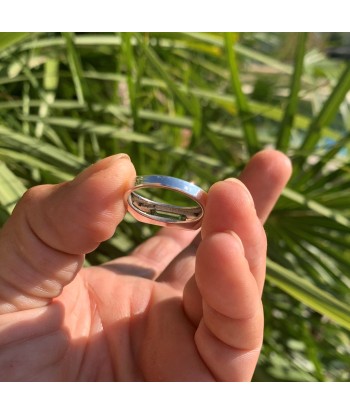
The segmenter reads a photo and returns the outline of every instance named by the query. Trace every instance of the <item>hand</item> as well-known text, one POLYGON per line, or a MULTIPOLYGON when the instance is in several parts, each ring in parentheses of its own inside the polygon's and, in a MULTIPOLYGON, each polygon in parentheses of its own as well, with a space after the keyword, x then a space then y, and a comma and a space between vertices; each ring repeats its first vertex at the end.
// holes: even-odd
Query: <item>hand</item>
POLYGON ((115 228, 125 215, 123 194, 130 186, 136 173, 129 158, 122 155, 112 156, 94 164, 68 183, 39 186, 29 189, 0 233, 0 381, 214 381, 249 381, 254 373, 263 338, 263 312, 261 297, 265 277, 266 237, 262 226, 289 178, 291 169, 289 160, 279 152, 268 150, 254 156, 240 177, 242 181, 232 180, 215 183, 209 191, 206 211, 200 236, 191 231, 164 228, 155 236, 139 246, 131 255, 111 261, 101 266, 82 268, 84 256, 113 235, 115 228))

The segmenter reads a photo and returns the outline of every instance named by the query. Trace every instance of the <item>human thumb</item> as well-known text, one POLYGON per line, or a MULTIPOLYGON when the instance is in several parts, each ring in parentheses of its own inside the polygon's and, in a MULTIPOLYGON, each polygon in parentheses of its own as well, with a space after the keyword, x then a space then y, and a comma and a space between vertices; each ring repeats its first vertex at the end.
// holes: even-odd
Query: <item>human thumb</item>
POLYGON ((56 185, 46 185, 36 186, 28 190, 19 202, 11 216, 0 232, 0 314, 44 305, 60 294, 64 286, 70 282, 81 268, 85 254, 94 250, 101 242, 110 238, 125 214, 124 193, 132 184, 135 177, 135 171, 129 157, 124 154, 118 154, 101 160, 80 173, 74 180, 56 185))

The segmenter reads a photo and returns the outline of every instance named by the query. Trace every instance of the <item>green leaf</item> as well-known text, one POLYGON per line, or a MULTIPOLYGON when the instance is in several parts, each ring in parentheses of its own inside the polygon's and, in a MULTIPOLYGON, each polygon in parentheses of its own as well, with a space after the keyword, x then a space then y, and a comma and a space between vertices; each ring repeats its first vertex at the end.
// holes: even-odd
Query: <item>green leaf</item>
POLYGON ((139 125, 138 116, 138 110, 137 87, 138 82, 137 75, 135 71, 136 68, 134 56, 133 49, 131 42, 131 33, 122 33, 122 49, 126 64, 127 72, 127 80, 131 111, 133 119, 133 126, 135 131, 138 131, 138 123, 139 125))
POLYGON ((22 153, 17 150, 13 150, 0 147, 0 159, 10 164, 17 163, 22 163, 36 173, 39 171, 42 172, 49 172, 51 176, 57 179, 57 181, 64 181, 73 179, 75 175, 71 173, 66 172, 62 166, 58 166, 49 161, 44 159, 43 157, 39 157, 35 154, 33 155, 29 153, 22 153))
MULTIPOLYGON (((59 62, 55 59, 49 59, 45 64, 44 76, 43 81, 44 86, 44 90, 43 94, 44 98, 40 104, 39 111, 39 117, 47 117, 50 111, 50 107, 53 103, 55 99, 55 92, 57 88, 59 80, 59 76, 58 72, 59 66, 59 62)), ((36 124, 35 132, 35 136, 38 138, 42 137, 44 130, 44 124, 40 121, 36 124)))
MULTIPOLYGON (((214 104, 227 111, 229 114, 236 113, 236 101, 235 97, 225 94, 216 92, 215 90, 193 87, 189 87, 180 83, 176 83, 177 88, 182 94, 186 94, 197 97, 204 100, 208 100, 214 104)), ((279 123, 283 117, 283 112, 278 106, 272 105, 262 102, 257 102, 251 99, 249 102, 251 114, 253 118, 258 117, 262 117, 268 120, 279 123)), ((90 79, 95 79, 103 81, 111 81, 126 82, 126 77, 120 74, 107 73, 92 71, 86 71, 83 76, 90 79)), ((153 79, 145 77, 139 80, 142 87, 159 88, 167 90, 167 83, 159 79, 153 79)), ((296 114, 294 120, 294 127, 301 130, 307 129, 311 123, 311 119, 304 115, 296 114)), ((331 138, 337 140, 341 138, 341 134, 336 130, 329 128, 324 128, 324 134, 331 138)), ((17 80, 5 78, 0 78, 0 84, 5 85, 9 83, 13 83, 17 80)), ((17 79, 20 82, 24 81, 27 78, 19 77, 17 79)), ((0 103, 0 105, 7 105, 10 109, 11 103, 0 103)), ((223 125, 222 129, 227 129, 226 125, 223 125)), ((192 108, 192 104, 188 105, 192 108)), ((271 137, 269 142, 272 142, 271 137)))
POLYGON ((282 151, 286 151, 289 146, 291 131, 293 124, 298 105, 298 94, 300 89, 301 83, 301 79, 303 71, 303 64, 306 46, 307 33, 300 33, 298 36, 298 42, 296 50, 295 59, 294 70, 291 82, 290 94, 288 99, 288 103, 286 107, 283 119, 280 125, 280 129, 278 134, 278 138, 276 148, 282 151))
POLYGON ((24 40, 26 38, 32 34, 29 32, 10 32, 8 33, 4 32, 0 33, 0 52, 8 48, 9 47, 14 45, 19 42, 24 40))
POLYGON ((240 83, 238 65, 236 55, 233 47, 234 43, 232 33, 225 33, 225 42, 228 64, 229 64, 231 79, 231 83, 233 91, 236 97, 236 102, 246 141, 249 154, 252 155, 258 151, 259 147, 255 127, 248 103, 245 96, 242 91, 241 81, 240 83))
POLYGON ((299 193, 289 188, 285 188, 282 192, 282 196, 297 203, 298 204, 305 207, 318 214, 325 217, 333 219, 337 223, 342 225, 346 227, 350 230, 350 220, 346 217, 338 212, 330 209, 313 200, 311 200, 299 193))
POLYGON ((162 80, 166 83, 172 93, 177 97, 179 101, 190 114, 194 112, 193 111, 191 100, 180 90, 178 86, 169 75, 167 71, 159 58, 152 48, 148 45, 140 35, 136 35, 138 42, 150 63, 160 76, 162 80))
POLYGON ((18 201, 22 196, 26 190, 26 188, 21 181, 6 165, 6 164, 0 161, 0 203, 10 215, 18 201))
MULTIPOLYGON (((248 58, 260 63, 267 67, 275 69, 279 72, 291 75, 293 72, 293 66, 282 62, 279 60, 272 57, 267 54, 262 53, 254 49, 245 46, 238 43, 234 43, 234 48, 237 54, 245 58, 248 58)), ((215 36, 211 34, 205 33, 185 33, 186 37, 190 39, 194 39, 202 43, 205 42, 220 48, 223 49, 225 45, 222 37, 215 36)), ((309 77, 303 81, 311 81, 309 77)))
POLYGON ((304 279, 295 274, 293 271, 287 269, 269 259, 267 261, 267 278, 281 289, 296 299, 302 302, 314 310, 334 321, 340 325, 350 330, 350 309, 349 305, 343 303, 329 294, 314 286, 304 279))
MULTIPOLYGON (((151 145, 157 151, 169 152, 171 150, 173 154, 184 159, 189 159, 210 166, 219 167, 223 167, 221 161, 215 158, 193 152, 183 148, 172 147, 165 143, 161 142, 155 138, 141 134, 116 128, 112 125, 101 124, 97 124, 91 121, 59 117, 49 117, 42 120, 45 123, 55 126, 59 126, 71 129, 76 129, 88 133, 92 133, 102 137, 108 137, 128 142, 133 142, 151 145)), ((40 118, 36 116, 28 116, 22 118, 28 121, 37 122, 40 118)), ((0 127, 0 140, 1 138, 1 125, 0 127)))
MULTIPOLYGON (((312 151, 320 140, 322 131, 333 119, 350 88, 350 64, 348 64, 341 75, 337 84, 334 88, 318 114, 311 123, 303 141, 300 147, 300 152, 307 154, 312 151)), ((306 157, 304 154, 298 161, 298 166, 301 167, 305 161, 306 157)))
POLYGON ((65 40, 67 49, 67 56, 72 76, 76 91, 77 98, 79 103, 84 104, 85 102, 85 96, 88 90, 85 84, 85 80, 83 74, 82 66, 80 58, 78 53, 76 50, 74 43, 74 34, 67 32, 61 33, 65 40))
MULTIPOLYGON (((319 174, 326 164, 335 158, 338 153, 350 142, 350 134, 346 134, 345 136, 338 141, 320 156, 320 160, 316 164, 308 166, 303 173, 299 178, 297 182, 298 189, 304 189, 305 187, 308 189, 312 188, 317 182, 320 178, 319 174)), ((323 185, 322 187, 323 191, 324 189, 323 185)), ((325 177, 324 175, 320 177, 325 177)))
POLYGON ((4 126, 0 125, 0 148, 15 151, 21 153, 25 160, 27 154, 32 157, 35 157, 58 168, 63 168, 64 172, 74 175, 88 165, 72 154, 47 143, 43 142, 31 137, 28 137, 23 134, 18 133, 4 126))

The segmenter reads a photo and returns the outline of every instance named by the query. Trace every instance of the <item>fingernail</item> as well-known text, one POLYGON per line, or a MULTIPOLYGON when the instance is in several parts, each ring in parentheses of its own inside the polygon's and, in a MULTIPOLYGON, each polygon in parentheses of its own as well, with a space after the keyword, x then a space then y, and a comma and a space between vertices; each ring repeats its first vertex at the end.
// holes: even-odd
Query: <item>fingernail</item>
POLYGON ((231 182, 236 184, 240 186, 246 193, 252 205, 254 205, 254 201, 251 194, 245 185, 239 180, 235 178, 228 178, 223 181, 227 182, 231 182))
POLYGON ((99 160, 78 174, 71 183, 74 183, 74 185, 78 185, 83 181, 95 174, 108 169, 111 168, 116 160, 127 159, 131 160, 130 159, 128 155, 124 153, 119 153, 121 154, 117 154, 110 156, 109 156, 103 159, 99 160))
POLYGON ((117 159, 129 159, 130 161, 130 158, 128 154, 124 153, 118 153, 120 154, 116 154, 115 157, 117 159))
POLYGON ((226 230, 225 233, 229 234, 231 236, 238 242, 238 246, 242 254, 244 255, 245 251, 244 252, 244 247, 242 242, 238 235, 234 232, 230 230, 226 230))

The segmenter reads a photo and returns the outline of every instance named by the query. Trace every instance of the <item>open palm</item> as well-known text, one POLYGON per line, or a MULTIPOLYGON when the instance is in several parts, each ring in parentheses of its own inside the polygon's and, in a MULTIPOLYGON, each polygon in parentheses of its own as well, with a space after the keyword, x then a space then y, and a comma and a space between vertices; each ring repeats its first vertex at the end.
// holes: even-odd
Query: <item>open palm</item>
POLYGON ((84 171, 71 182, 53 186, 48 185, 32 188, 21 200, 0 234, 0 380, 13 381, 37 380, 68 381, 133 381, 249 381, 253 375, 263 339, 263 313, 261 297, 265 274, 266 237, 262 226, 290 175, 290 162, 281 153, 269 150, 257 154, 246 167, 240 179, 215 183, 209 191, 206 211, 200 234, 190 231, 163 229, 155 236, 138 247, 132 254, 97 267, 82 268, 84 256, 112 235, 125 213, 123 194, 131 186, 135 173, 129 158, 118 155, 102 160, 84 171))

